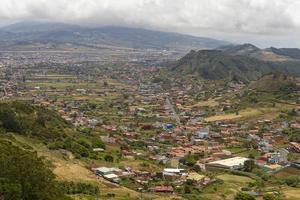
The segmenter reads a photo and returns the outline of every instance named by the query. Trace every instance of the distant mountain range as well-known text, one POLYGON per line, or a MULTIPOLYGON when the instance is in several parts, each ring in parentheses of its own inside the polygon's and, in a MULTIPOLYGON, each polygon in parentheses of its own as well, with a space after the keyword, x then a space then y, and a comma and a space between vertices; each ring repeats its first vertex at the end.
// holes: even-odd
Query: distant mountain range
POLYGON ((259 79, 259 78, 268 73, 278 72, 296 76, 300 76, 300 49, 277 49, 275 48, 261 49, 250 44, 245 44, 243 45, 233 45, 221 47, 216 50, 209 50, 191 51, 186 55, 177 61, 169 65, 168 68, 171 73, 178 76, 191 75, 204 79, 213 80, 225 79, 230 80, 236 80, 246 82, 259 79))
POLYGON ((120 27, 114 26, 109 26, 94 28, 58 23, 23 22, 7 26, 0 29, 0 48, 4 49, 14 45, 28 45, 36 43, 69 43, 97 48, 110 47, 134 48, 141 49, 178 50, 187 52, 191 49, 212 49, 229 44, 228 42, 202 37, 198 37, 182 34, 165 32, 149 30, 137 28, 120 27))

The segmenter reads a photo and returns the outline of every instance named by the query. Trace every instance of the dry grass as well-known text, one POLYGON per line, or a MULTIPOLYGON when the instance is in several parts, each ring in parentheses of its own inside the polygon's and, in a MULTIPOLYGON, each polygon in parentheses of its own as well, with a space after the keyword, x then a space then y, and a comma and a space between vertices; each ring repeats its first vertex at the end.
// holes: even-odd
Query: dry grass
MULTIPOLYGON (((56 176, 58 180, 62 180, 80 182, 88 182, 93 183, 98 185, 100 190, 101 195, 106 196, 108 192, 116 194, 114 200, 123 199, 129 195, 131 199, 136 199, 140 194, 137 192, 124 187, 113 184, 95 175, 87 168, 85 163, 79 160, 77 160, 70 156, 67 158, 59 151, 51 151, 46 148, 46 146, 33 140, 28 139, 18 135, 15 135, 16 140, 20 143, 24 143, 29 145, 37 152, 39 156, 43 156, 53 164, 53 171, 56 176)), ((84 197, 77 197, 80 199, 89 199, 84 197)))
POLYGON ((298 188, 286 188, 288 189, 284 189, 282 192, 284 193, 285 197, 284 199, 287 200, 300 200, 300 189, 298 188))
POLYGON ((205 191, 202 195, 208 199, 219 200, 230 200, 234 199, 235 194, 241 190, 241 188, 247 186, 249 182, 253 182, 255 181, 247 177, 240 176, 228 174, 223 174, 216 177, 224 181, 224 183, 218 186, 214 187, 212 186, 214 189, 211 188, 210 191, 205 191))
POLYGON ((254 182, 254 180, 250 178, 243 176, 234 175, 228 174, 223 174, 216 177, 224 181, 225 182, 234 183, 238 185, 239 185, 243 186, 241 185, 247 184, 253 182, 254 182))
POLYGON ((196 104, 189 106, 190 108, 201 107, 215 107, 219 105, 219 103, 220 102, 216 101, 216 99, 207 99, 209 100, 197 102, 196 104))
POLYGON ((275 174, 275 176, 279 178, 283 178, 294 175, 299 175, 300 173, 300 169, 299 169, 292 167, 287 167, 275 174))
POLYGON ((142 166, 141 163, 142 163, 141 161, 133 160, 125 160, 127 161, 122 161, 121 160, 120 165, 131 167, 132 169, 144 171, 155 172, 162 170, 162 166, 161 168, 160 166, 149 163, 147 163, 147 166, 142 166))
POLYGON ((279 104, 275 107, 271 107, 253 108, 249 108, 242 110, 239 111, 238 115, 235 113, 226 114, 222 115, 218 115, 205 118, 205 121, 210 122, 226 120, 243 119, 248 119, 256 117, 266 118, 269 119, 273 119, 277 117, 281 111, 285 111, 295 107, 295 106, 284 104, 279 104))

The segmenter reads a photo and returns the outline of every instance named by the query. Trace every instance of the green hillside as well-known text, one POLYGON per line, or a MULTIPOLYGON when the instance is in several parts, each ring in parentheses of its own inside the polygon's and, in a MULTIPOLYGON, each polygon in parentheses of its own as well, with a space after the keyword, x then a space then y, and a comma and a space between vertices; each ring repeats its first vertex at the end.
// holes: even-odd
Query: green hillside
POLYGON ((292 92, 298 90, 296 78, 294 77, 283 74, 277 73, 271 73, 273 74, 268 74, 264 76, 258 80, 251 83, 250 82, 249 89, 250 89, 263 92, 292 92))
POLYGON ((82 133, 77 130, 70 124, 54 112, 41 107, 29 105, 29 103, 17 101, 13 101, 11 102, 6 102, 0 103, 0 126, 1 132, 0 136, 5 136, 9 132, 31 138, 35 139, 47 145, 51 149, 64 149, 72 152, 77 157, 91 157, 96 158, 97 154, 91 149, 99 147, 104 148, 104 146, 100 139, 95 135, 91 133, 82 133))
POLYGON ((275 103, 282 103, 295 104, 298 100, 300 96, 297 91, 299 91, 298 81, 295 77, 280 73, 273 73, 265 75, 256 81, 253 81, 247 86, 241 92, 236 98, 236 99, 242 107, 247 107, 257 105, 271 105, 275 106, 275 103))
POLYGON ((212 80, 222 80, 220 79, 229 80, 237 80, 245 82, 253 81, 258 79, 264 75, 272 72, 276 72, 285 73, 293 75, 298 76, 300 75, 300 61, 271 62, 267 62, 243 55, 232 55, 228 53, 222 51, 216 50, 201 50, 197 52, 193 51, 189 52, 188 54, 174 63, 170 64, 168 68, 169 72, 175 76, 183 76, 192 75, 197 77, 201 79, 212 80))
POLYGON ((69 195, 84 194, 95 196, 99 195, 99 190, 98 186, 90 183, 58 180, 52 170, 53 164, 48 158, 55 155, 54 150, 64 149, 71 152, 77 158, 87 158, 98 159, 98 154, 91 149, 98 147, 105 148, 100 139, 92 133, 88 132, 82 132, 76 129, 53 111, 21 101, 9 101, 0 103, 0 199, 11 200, 66 200, 72 199, 69 195), (40 155, 40 151, 37 147, 43 146, 49 153, 47 159, 40 155))
POLYGON ((33 106, 28 103, 17 101, 12 102, 6 102, 0 103, 0 127, 3 131, 8 132, 12 132, 24 135, 41 139, 45 141, 52 141, 57 139, 66 137, 64 129, 72 126, 54 112, 40 107, 33 106))
POLYGON ((54 200, 71 199, 65 196, 63 189, 62 190, 57 181, 55 181, 55 177, 48 165, 42 160, 44 159, 38 157, 36 153, 29 152, 21 149, 13 145, 9 142, 4 140, 0 140, 0 199, 15 200, 42 200, 54 200))

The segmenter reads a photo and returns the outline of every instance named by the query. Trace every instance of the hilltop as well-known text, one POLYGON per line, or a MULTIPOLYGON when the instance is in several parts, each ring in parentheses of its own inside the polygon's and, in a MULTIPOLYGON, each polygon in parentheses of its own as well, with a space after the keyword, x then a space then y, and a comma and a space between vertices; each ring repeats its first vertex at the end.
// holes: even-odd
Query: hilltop
POLYGON ((261 49, 252 44, 246 43, 247 44, 235 45, 229 45, 217 48, 223 52, 232 55, 240 55, 247 56, 261 60, 265 61, 278 62, 297 60, 299 60, 300 58, 300 49, 296 48, 278 48, 272 47, 264 49, 261 49))
POLYGON ((263 72, 268 70, 268 65, 256 59, 244 56, 234 56, 230 55, 218 50, 201 50, 197 52, 192 51, 182 58, 175 63, 170 66, 170 71, 175 74, 179 74, 183 75, 194 74, 199 77, 205 79, 213 80, 224 79, 231 79, 234 77, 239 77, 237 78, 246 81, 256 79, 261 76, 263 72))

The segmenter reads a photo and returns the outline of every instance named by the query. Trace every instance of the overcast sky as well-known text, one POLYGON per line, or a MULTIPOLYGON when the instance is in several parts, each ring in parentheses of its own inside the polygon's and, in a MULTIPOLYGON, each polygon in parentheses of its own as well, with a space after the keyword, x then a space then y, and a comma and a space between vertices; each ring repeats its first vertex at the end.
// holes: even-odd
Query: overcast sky
POLYGON ((0 23, 2 25, 20 21, 31 21, 36 20, 61 22, 85 25, 101 26, 104 25, 117 25, 139 27, 167 31, 178 32, 227 40, 239 43, 253 43, 262 47, 269 46, 294 47, 300 47, 300 0, 0 0, 0 23))

